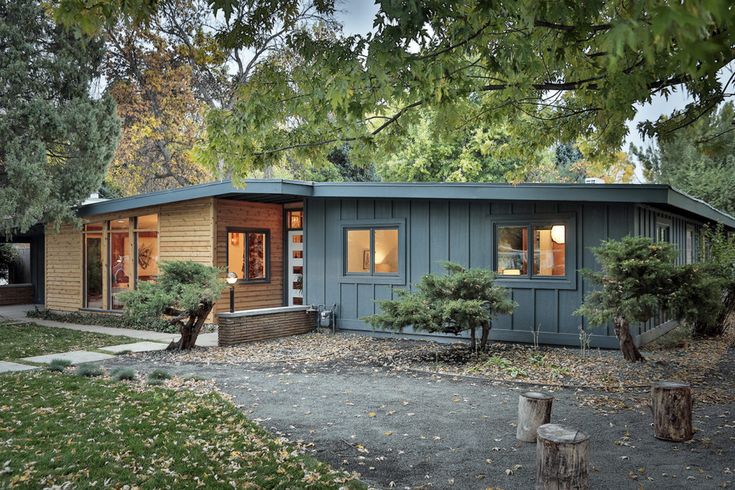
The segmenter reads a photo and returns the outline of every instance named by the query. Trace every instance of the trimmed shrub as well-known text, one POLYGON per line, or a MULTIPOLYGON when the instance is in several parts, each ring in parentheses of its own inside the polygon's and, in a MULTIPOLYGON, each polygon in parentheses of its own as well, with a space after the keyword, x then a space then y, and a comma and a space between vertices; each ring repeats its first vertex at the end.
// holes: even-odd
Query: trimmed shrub
POLYGON ((111 371, 110 375, 112 380, 117 381, 131 381, 135 380, 136 376, 135 370, 131 368, 125 368, 119 367, 121 368, 116 368, 111 371))
POLYGON ((103 376, 104 372, 101 367, 97 365, 89 364, 82 364, 77 367, 76 374, 83 377, 96 377, 103 376))
POLYGON ((65 359, 53 359, 46 368, 48 371, 57 372, 64 372, 65 368, 69 367, 71 364, 71 362, 65 359))
POLYGON ((155 369, 149 373, 148 376, 148 380, 155 380, 162 381, 167 380, 172 378, 171 374, 166 371, 162 369, 155 369))

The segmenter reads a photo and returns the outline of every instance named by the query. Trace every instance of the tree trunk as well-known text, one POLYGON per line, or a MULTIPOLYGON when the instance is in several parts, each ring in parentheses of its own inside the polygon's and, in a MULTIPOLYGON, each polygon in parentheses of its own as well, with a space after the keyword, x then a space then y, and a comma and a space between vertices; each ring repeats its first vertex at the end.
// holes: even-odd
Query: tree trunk
POLYGON ((207 318, 213 307, 213 303, 202 303, 196 313, 188 317, 186 322, 180 322, 180 332, 181 336, 179 340, 170 343, 166 350, 189 350, 194 348, 199 334, 207 318))
POLYGON ((550 423, 551 415, 553 396, 544 393, 534 392, 526 392, 519 395, 517 433, 517 439, 526 442, 536 442, 538 426, 550 423))
POLYGON ((629 326, 629 322, 624 318, 619 316, 614 319, 615 334, 619 340, 620 349, 625 359, 631 362, 644 362, 645 360, 636 346, 630 333, 629 326))
POLYGON ((480 350, 485 351, 487 347, 488 340, 491 327, 490 322, 486 321, 481 322, 482 333, 480 343, 480 350))
POLYGON ((553 424, 546 424, 539 427, 537 433, 536 472, 536 482, 535 489, 540 490, 581 490, 589 488, 588 469, 589 437, 583 432, 553 424))
POLYGON ((653 382, 651 390, 652 403, 651 407, 653 412, 655 437, 659 439, 678 442, 691 440, 693 436, 692 419, 692 393, 690 384, 671 381, 653 382))
POLYGON ((470 328, 471 338, 470 340, 471 344, 471 350, 472 352, 476 352, 476 329, 477 328, 474 327, 470 328))

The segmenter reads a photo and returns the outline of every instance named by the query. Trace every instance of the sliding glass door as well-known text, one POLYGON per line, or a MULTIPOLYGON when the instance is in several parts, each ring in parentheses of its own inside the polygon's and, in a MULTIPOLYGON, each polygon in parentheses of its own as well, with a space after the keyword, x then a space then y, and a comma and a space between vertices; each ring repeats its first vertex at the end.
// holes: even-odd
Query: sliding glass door
POLYGON ((84 229, 85 263, 84 307, 100 309, 104 308, 103 273, 103 228, 102 224, 87 224, 84 229))

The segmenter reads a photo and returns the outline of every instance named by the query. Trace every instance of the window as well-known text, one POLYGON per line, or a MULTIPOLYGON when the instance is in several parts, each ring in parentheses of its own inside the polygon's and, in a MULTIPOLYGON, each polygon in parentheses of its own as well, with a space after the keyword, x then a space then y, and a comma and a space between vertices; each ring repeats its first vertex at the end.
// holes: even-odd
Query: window
POLYGON ((303 210, 287 210, 287 229, 291 230, 303 229, 303 210))
POLYGON ((663 242, 670 243, 670 233, 671 227, 670 223, 664 222, 658 222, 656 225, 656 242, 663 242))
POLYGON ((347 274, 373 274, 377 275, 386 274, 399 274, 399 232, 398 227, 373 227, 369 228, 345 228, 346 255, 345 260, 345 270, 347 274))
POLYGON ((84 307, 101 309, 104 307, 103 300, 103 249, 102 245, 103 231, 103 223, 97 224, 88 224, 84 226, 84 307))
POLYGON ((496 271, 500 276, 509 277, 521 276, 526 278, 537 277, 564 278, 567 274, 566 264, 567 260, 567 251, 566 247, 568 227, 566 223, 556 222, 541 224, 502 224, 496 226, 496 271), (528 241, 531 236, 533 241, 528 241))
POLYGON ((151 214, 153 215, 139 216, 136 220, 135 238, 136 254, 136 275, 137 281, 154 281, 159 274, 158 261, 159 255, 158 232, 158 214, 151 214))
POLYGON ((228 230, 227 241, 228 272, 235 272, 240 280, 247 281, 263 281, 268 279, 269 245, 269 232, 261 230, 228 230))
POLYGON ((133 287, 131 278, 133 277, 133 265, 130 259, 131 246, 130 235, 130 220, 127 218, 113 220, 109 222, 108 239, 107 241, 109 253, 108 257, 109 261, 110 309, 122 309, 123 305, 116 297, 121 293, 127 291, 133 287))
POLYGON ((695 240, 695 230, 693 226, 687 224, 686 231, 686 263, 691 264, 696 261, 695 240))

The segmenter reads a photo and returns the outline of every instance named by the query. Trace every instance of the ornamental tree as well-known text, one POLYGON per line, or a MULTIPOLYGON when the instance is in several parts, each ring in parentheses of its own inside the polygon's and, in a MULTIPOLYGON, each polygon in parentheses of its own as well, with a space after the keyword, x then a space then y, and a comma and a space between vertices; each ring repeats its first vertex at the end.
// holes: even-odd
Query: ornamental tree
MULTIPOLYGON (((211 2, 213 18, 234 19, 240 11, 248 14, 217 39, 224 44, 257 49, 257 42, 275 26, 282 25, 289 33, 280 49, 257 66, 232 105, 209 111, 206 144, 198 156, 209 165, 222 164, 242 177, 252 169, 278 165, 288 159, 318 162, 336 145, 351 142, 354 160, 376 161, 402 146, 407 127, 417 120, 419 108, 435 109, 442 119, 434 138, 450 140, 464 127, 511 121, 512 134, 502 159, 511 154, 524 160, 541 148, 582 136, 591 138, 599 151, 616 152, 628 133, 627 122, 636 115, 636 105, 685 89, 693 101, 666 119, 643 122, 638 128, 647 136, 662 136, 674 133, 709 112, 730 95, 729 81, 717 77, 735 57, 735 13, 729 0, 691 0, 676 2, 637 0, 555 1, 410 1, 378 0, 371 33, 346 35, 334 29, 300 29, 293 23, 300 0, 220 0, 211 2)), ((163 3, 155 0, 100 1, 60 0, 59 16, 93 31, 116 15, 131 15, 145 21, 163 3)), ((334 14, 334 0, 313 0, 314 8, 326 17, 334 14)))
POLYGON ((198 336, 217 299, 225 288, 224 281, 219 277, 221 271, 217 268, 190 261, 173 261, 160 263, 160 274, 156 282, 143 282, 134 290, 119 295, 124 304, 125 315, 136 323, 140 324, 153 319, 164 319, 179 328, 182 337, 168 346, 168 350, 188 350, 194 348, 198 336))
POLYGON ((648 321, 662 308, 666 307, 672 294, 678 289, 677 276, 678 272, 674 262, 677 252, 669 243, 655 243, 646 237, 635 237, 627 236, 620 240, 608 240, 592 250, 601 267, 601 271, 583 270, 583 275, 599 288, 586 295, 583 305, 574 313, 586 318, 591 325, 605 325, 612 320, 624 359, 630 361, 645 361, 634 342, 629 330, 631 323, 648 321))
POLYGON ((476 329, 481 328, 480 350, 486 349, 492 320, 498 315, 512 313, 516 305, 509 297, 508 290, 494 284, 495 276, 490 270, 477 268, 469 269, 452 262, 442 263, 448 274, 443 275, 431 274, 423 276, 415 291, 398 290, 399 299, 378 301, 380 313, 364 318, 374 327, 401 331, 409 325, 415 330, 436 333, 447 333, 458 335, 466 331, 470 331, 472 351, 476 349, 476 329))
POLYGON ((76 218, 73 208, 100 187, 117 142, 119 125, 114 103, 110 98, 92 92, 93 83, 98 77, 104 46, 99 38, 88 38, 75 29, 65 29, 56 25, 46 13, 47 3, 37 0, 0 1, 0 234, 9 235, 16 231, 24 232, 40 221, 53 225, 76 218))

